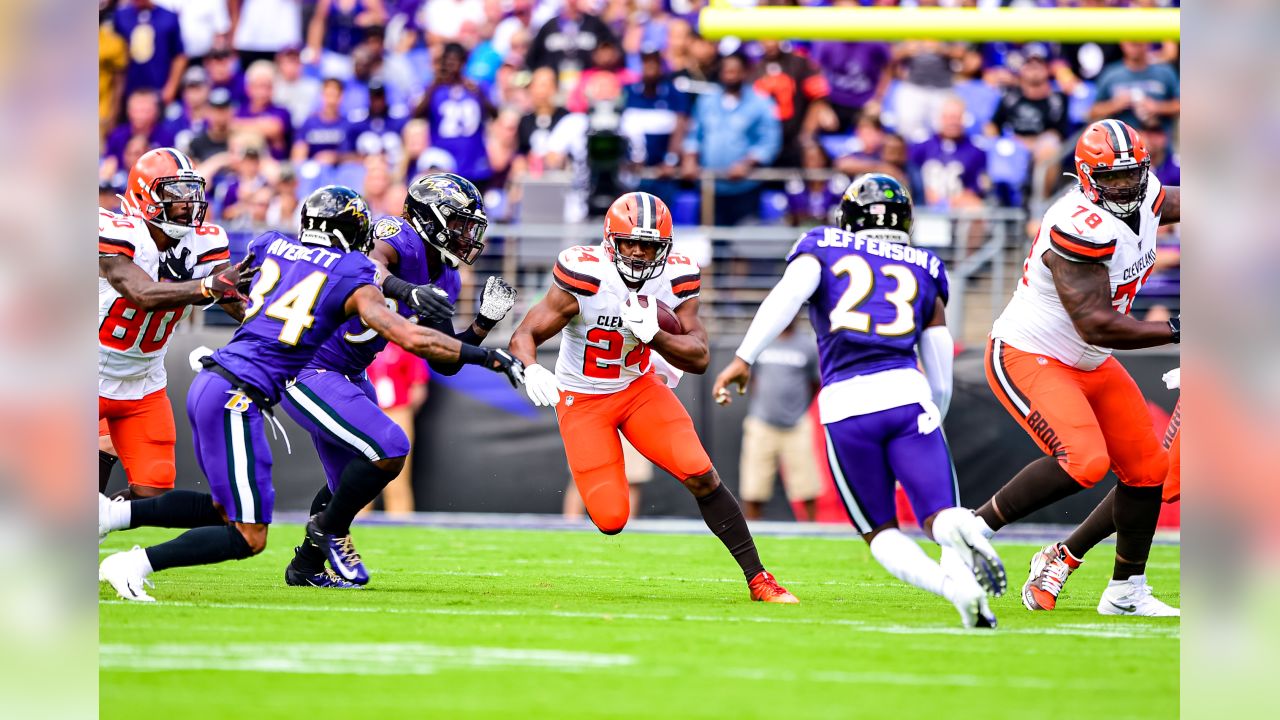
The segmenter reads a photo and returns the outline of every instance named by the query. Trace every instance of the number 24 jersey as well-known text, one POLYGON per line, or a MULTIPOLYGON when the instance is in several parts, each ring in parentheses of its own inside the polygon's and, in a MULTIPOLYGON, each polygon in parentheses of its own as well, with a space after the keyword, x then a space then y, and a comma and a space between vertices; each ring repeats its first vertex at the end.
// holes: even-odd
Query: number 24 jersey
MULTIPOLYGON (((637 378, 653 370, 649 347, 639 342, 621 322, 621 311, 631 292, 621 277, 603 245, 572 247, 561 252, 553 269, 553 283, 577 298, 580 313, 564 328, 555 374, 562 388, 579 393, 604 394, 621 391, 637 378)), ((662 274, 645 282, 636 292, 652 301, 656 298, 673 309, 700 294, 700 270, 692 258, 672 252, 662 274)))

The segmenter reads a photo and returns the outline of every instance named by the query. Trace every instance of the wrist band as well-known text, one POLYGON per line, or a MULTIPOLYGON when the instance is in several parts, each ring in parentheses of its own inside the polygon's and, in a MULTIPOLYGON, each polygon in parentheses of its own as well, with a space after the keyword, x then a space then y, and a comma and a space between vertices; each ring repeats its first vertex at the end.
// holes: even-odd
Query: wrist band
POLYGON ((486 331, 492 330, 492 328, 500 321, 492 319, 480 314, 478 314, 473 322, 479 328, 486 331))
POLYGON ((463 364, 481 365, 485 364, 488 354, 486 350, 476 346, 463 343, 459 350, 459 361, 463 364))

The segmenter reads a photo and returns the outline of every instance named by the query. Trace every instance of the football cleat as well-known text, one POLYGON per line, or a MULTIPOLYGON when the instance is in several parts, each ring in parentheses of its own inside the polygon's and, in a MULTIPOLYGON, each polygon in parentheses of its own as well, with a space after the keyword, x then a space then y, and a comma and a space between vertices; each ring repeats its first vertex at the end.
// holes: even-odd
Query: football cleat
POLYGON ((944 546, 941 564, 947 575, 943 588, 943 596, 952 603, 959 613, 964 628, 996 628, 996 618, 989 605, 986 590, 980 585, 969 567, 963 560, 959 552, 944 546))
POLYGON ((957 507, 947 509, 937 514, 932 526, 932 531, 935 541, 945 549, 950 549, 967 566, 982 589, 993 596, 1001 596, 1007 588, 1007 577, 1003 563, 984 532, 985 524, 968 509, 957 507))
POLYGON ((1061 543, 1052 543, 1031 558, 1029 576, 1022 589, 1022 602, 1026 608, 1033 611, 1055 609, 1057 599, 1069 575, 1081 565, 1082 561, 1074 559, 1061 543))
POLYGON ((331 566, 342 579, 357 585, 368 584, 369 576, 360 556, 355 549, 350 534, 340 536, 324 533, 319 527, 317 521, 318 515, 313 515, 307 523, 306 532, 308 539, 322 550, 331 566))
POLYGON ((103 543, 110 532, 110 500, 103 494, 99 492, 98 503, 98 514, 99 546, 103 543))
POLYGON ((130 551, 112 554, 103 560, 99 569, 99 581, 109 582, 120 597, 127 600, 142 602, 156 602, 147 592, 143 586, 155 587, 146 577, 150 572, 150 564, 143 549, 135 545, 130 551))
POLYGON ((1147 583, 1145 575, 1135 575, 1124 581, 1110 581, 1100 600, 1098 607, 1099 614, 1112 615, 1154 617, 1180 617, 1180 608, 1174 608, 1154 597, 1152 589, 1147 583))
POLYGON ((769 603, 798 604, 800 600, 776 582, 776 578, 766 571, 762 571, 749 581, 749 586, 752 600, 769 603))
POLYGON ((287 586, 345 589, 362 589, 362 586, 347 581, 339 576, 331 569, 325 568, 315 573, 306 573, 295 568, 291 563, 285 570, 285 581, 287 586))

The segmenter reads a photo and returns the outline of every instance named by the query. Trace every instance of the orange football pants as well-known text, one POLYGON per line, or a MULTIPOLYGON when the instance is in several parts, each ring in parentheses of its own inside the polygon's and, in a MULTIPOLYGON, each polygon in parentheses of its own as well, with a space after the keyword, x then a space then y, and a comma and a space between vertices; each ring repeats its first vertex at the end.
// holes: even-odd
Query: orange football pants
POLYGON ((1163 446, 1169 451, 1169 470, 1164 484, 1163 497, 1165 503, 1172 503, 1180 501, 1180 428, 1181 424, 1179 399, 1174 409, 1165 433, 1163 446))
POLYGON ((616 534, 623 529, 629 516, 629 491, 619 430, 643 456, 681 481, 708 473, 712 464, 698 437, 690 417, 672 391, 652 372, 635 380, 626 389, 610 394, 586 394, 563 391, 556 412, 569 466, 576 486, 592 521, 605 534, 616 534))
POLYGON ((103 434, 103 422, 126 472, 129 484, 166 489, 173 489, 176 475, 175 460, 176 431, 172 410, 166 390, 162 388, 137 400, 122 400, 99 397, 100 436, 103 434))
POLYGON ((1077 369, 1048 356, 1021 351, 996 338, 988 343, 985 366, 988 383, 1000 402, 1044 452, 1056 458, 1065 471, 1085 488, 1094 486, 1112 469, 1123 484, 1141 487, 1162 486, 1168 473, 1168 454, 1161 446, 1144 399, 1134 380, 1113 356, 1091 371, 1077 369))

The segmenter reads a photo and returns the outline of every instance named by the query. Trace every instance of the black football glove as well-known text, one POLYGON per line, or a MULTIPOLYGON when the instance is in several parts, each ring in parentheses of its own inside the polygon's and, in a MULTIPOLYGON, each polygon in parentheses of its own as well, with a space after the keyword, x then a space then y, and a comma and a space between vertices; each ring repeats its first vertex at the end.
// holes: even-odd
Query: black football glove
POLYGON ((1168 323, 1172 332, 1172 343, 1176 344, 1180 343, 1180 312, 1179 315, 1169 318, 1168 323))
POLYGON ((484 366, 491 371, 504 373, 514 388, 519 388, 524 382, 524 365, 520 360, 512 356, 508 351, 501 349, 488 349, 484 366))
POLYGON ((255 257, 250 253, 240 263, 222 270, 201 280, 201 290, 205 297, 212 298, 220 302, 233 301, 248 302, 248 297, 244 294, 257 270, 248 268, 255 257))
POLYGON ((420 318, 430 324, 435 324, 452 318, 454 314, 454 308, 448 297, 447 292, 433 284, 425 284, 412 287, 407 293, 405 302, 420 318))

